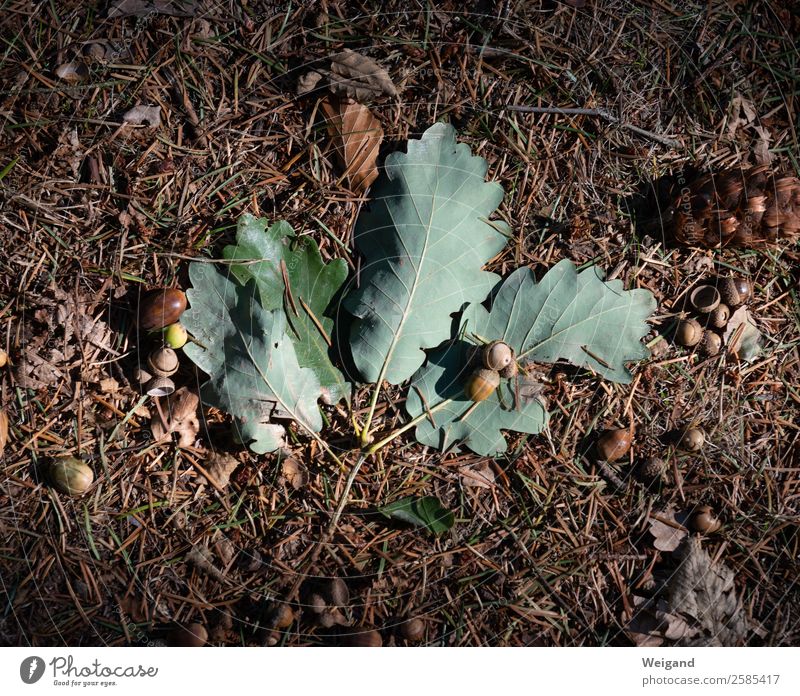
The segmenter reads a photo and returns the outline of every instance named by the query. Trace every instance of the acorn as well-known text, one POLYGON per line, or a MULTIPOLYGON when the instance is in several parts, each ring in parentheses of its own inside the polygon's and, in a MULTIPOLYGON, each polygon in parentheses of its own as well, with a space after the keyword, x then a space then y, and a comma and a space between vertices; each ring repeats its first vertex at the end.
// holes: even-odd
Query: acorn
POLYGON ((275 628, 280 629, 285 629, 290 627, 294 621, 294 614, 291 608, 286 603, 281 602, 277 604, 277 606, 273 607, 272 622, 275 628))
POLYGON ((190 623, 190 624, 178 626, 171 631, 168 637, 169 644, 176 647, 202 647, 208 642, 208 633, 205 627, 199 623, 190 623))
POLYGON ((144 387, 145 391, 149 396, 158 397, 168 396, 175 392, 175 383, 168 377, 153 377, 150 381, 146 383, 144 387))
POLYGON ((730 307, 737 307, 747 302, 750 298, 752 294, 752 285, 746 278, 740 277, 722 279, 719 285, 719 288, 722 301, 730 307))
POLYGON ((691 347, 697 345, 700 341, 703 335, 703 328, 697 320, 693 319, 684 319, 679 322, 676 330, 675 337, 676 342, 685 347, 691 347))
POLYGON ((148 365, 154 376, 159 377, 169 377, 177 372, 179 365, 179 358, 173 349, 168 347, 163 347, 152 351, 148 357, 148 365))
POLYGON ((488 369, 476 369, 470 375, 465 385, 464 390, 467 397, 471 400, 477 402, 485 400, 490 397, 500 384, 500 375, 497 371, 488 369))
POLYGON ((51 484, 62 493, 76 497, 84 494, 93 482, 94 476, 91 468, 78 458, 69 456, 56 459, 51 463, 48 474, 51 484))
POLYGON ((712 508, 708 504, 697 508, 690 518, 689 526, 695 531, 701 534, 712 534, 718 531, 721 527, 721 522, 716 516, 712 508))
POLYGON ((167 288, 149 292, 143 298, 139 306, 138 321, 139 327, 146 331, 161 329, 177 322, 187 306, 186 296, 182 291, 174 288, 167 288))
POLYGON ((425 622, 421 619, 417 617, 413 617, 401 623, 400 630, 401 637, 410 642, 417 642, 423 639, 425 634, 425 622))
POLYGON ((721 298, 720 293, 713 285, 701 285, 694 289, 690 296, 690 300, 693 306, 701 313, 706 314, 713 311, 720 303, 721 298))
POLYGON ((344 607, 348 605, 350 599, 348 587, 344 580, 340 578, 332 578, 324 589, 324 596, 330 605, 340 607, 344 607))
POLYGON ((4 367, 8 362, 8 355, 6 351, 2 349, 0 349, 0 368, 4 367))
POLYGON ((703 353, 708 356, 712 356, 718 354, 722 347, 722 339, 718 334, 710 330, 706 330, 703 335, 700 347, 703 353))
POLYGON ((713 311, 708 314, 708 322, 714 327, 720 329, 724 328, 727 324, 730 317, 730 308, 725 304, 720 303, 713 311))
POLYGON ((605 432, 598 440, 596 446, 596 451, 599 459, 607 461, 615 461, 626 455, 630 450, 632 439, 632 435, 630 429, 613 429, 605 432))
POLYGON ((636 475, 639 480, 648 483, 654 483, 660 481, 667 469, 667 465, 665 461, 657 457, 650 457, 640 462, 636 469, 636 475))
POLYGON ((507 367, 514 359, 514 352, 508 344, 502 341, 496 340, 485 346, 482 350, 482 358, 483 366, 489 370, 499 371, 507 367))
POLYGON ((164 340, 167 346, 172 349, 180 349, 188 342, 188 331, 179 323, 172 323, 164 329, 164 340))
POLYGON ((8 433, 9 423, 8 418, 4 409, 0 408, 0 456, 2 456, 5 446, 8 440, 8 433))
POLYGON ((696 452, 702 449, 705 443, 705 434, 703 430, 699 428, 692 427, 687 429, 681 433, 678 439, 678 447, 685 451, 696 452))
POLYGON ((346 634, 342 636, 342 642, 346 645, 352 647, 381 647, 383 644, 382 638, 379 632, 374 630, 368 630, 356 633, 346 634))

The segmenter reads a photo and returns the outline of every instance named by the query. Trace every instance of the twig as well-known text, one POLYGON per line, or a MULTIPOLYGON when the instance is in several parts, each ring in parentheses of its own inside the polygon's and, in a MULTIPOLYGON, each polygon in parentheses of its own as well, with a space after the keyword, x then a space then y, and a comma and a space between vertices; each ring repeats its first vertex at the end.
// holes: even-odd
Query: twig
POLYGON ((681 143, 673 139, 662 136, 622 121, 612 114, 604 109, 545 107, 537 107, 521 105, 508 105, 506 109, 523 113, 575 115, 597 116, 641 136, 648 138, 668 147, 676 149, 681 149, 681 143))

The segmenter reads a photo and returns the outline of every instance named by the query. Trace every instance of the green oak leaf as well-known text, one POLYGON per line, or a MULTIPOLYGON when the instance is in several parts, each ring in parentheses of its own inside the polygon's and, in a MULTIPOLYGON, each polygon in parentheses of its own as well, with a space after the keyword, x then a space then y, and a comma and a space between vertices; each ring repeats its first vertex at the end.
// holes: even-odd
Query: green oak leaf
POLYGON ((398 384, 409 378, 425 362, 424 348, 432 348, 450 336, 451 315, 468 303, 483 301, 499 278, 481 268, 503 248, 507 240, 505 224, 487 221, 502 200, 503 192, 498 183, 486 182, 487 162, 471 154, 468 145, 456 143, 454 128, 441 122, 428 129, 420 140, 408 140, 407 153, 395 152, 387 157, 383 173, 374 186, 369 208, 360 214, 355 229, 355 245, 364 257, 360 272, 360 287, 349 294, 344 304, 356 318, 351 330, 350 343, 355 364, 365 381, 398 384))
POLYGON ((342 373, 331 361, 329 341, 333 330, 333 320, 327 315, 332 299, 347 278, 347 265, 343 259, 335 259, 327 264, 323 262, 316 242, 308 236, 297 238, 290 224, 281 221, 269 226, 266 219, 243 214, 238 221, 236 237, 237 244, 224 247, 223 257, 230 261, 242 260, 242 264, 232 263, 229 270, 242 285, 254 279, 258 287, 262 306, 269 310, 284 308, 290 327, 289 334, 293 341, 299 364, 315 371, 323 389, 325 403, 334 403, 349 396, 349 386, 342 373), (285 266, 294 302, 284 307, 285 287, 281 261, 285 266))
MULTIPOLYGON (((486 339, 506 341, 514 350, 521 362, 553 362, 563 359, 617 382, 628 383, 632 377, 624 363, 648 357, 649 352, 640 340, 649 330, 646 320, 656 308, 655 299, 649 291, 640 289, 625 291, 620 280, 605 283, 599 269, 594 266, 579 273, 571 262, 565 260, 557 264, 537 283, 531 270, 523 267, 510 275, 498 288, 489 312, 480 304, 472 304, 462 313, 460 335, 476 334, 486 339)), ((416 427, 416 438, 422 443, 443 449, 461 442, 480 455, 491 456, 505 451, 508 445, 500 430, 511 430, 533 434, 540 432, 547 424, 547 414, 541 402, 526 389, 519 389, 515 379, 502 381, 499 389, 487 400, 474 405, 463 393, 463 384, 468 374, 467 361, 468 342, 460 340, 431 352, 428 363, 414 376, 406 404, 409 415, 417 417, 429 410, 435 426, 427 418, 416 427), (453 400, 437 410, 436 405, 448 399, 453 400)))
POLYGON ((273 420, 290 418, 307 431, 315 433, 322 428, 322 418, 316 401, 323 395, 320 383, 314 371, 299 364, 282 309, 268 310, 261 305, 260 296, 254 281, 243 287, 218 272, 211 264, 193 263, 188 270, 193 287, 186 292, 192 307, 183 314, 182 321, 187 329, 203 345, 187 344, 183 351, 211 377, 201 388, 200 393, 204 404, 224 410, 235 418, 240 429, 239 438, 257 453, 273 451, 284 445, 284 426, 273 420))

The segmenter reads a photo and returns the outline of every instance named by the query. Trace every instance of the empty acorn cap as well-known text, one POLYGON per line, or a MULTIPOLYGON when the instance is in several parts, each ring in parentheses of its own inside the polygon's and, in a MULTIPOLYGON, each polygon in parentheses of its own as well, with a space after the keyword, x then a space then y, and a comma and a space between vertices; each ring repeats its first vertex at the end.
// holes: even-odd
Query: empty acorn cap
POLYGON ((721 298, 720 293, 713 285, 701 285, 694 289, 690 296, 690 300, 693 306, 701 313, 708 313, 713 311, 720 304, 721 298))
POLYGON ((175 386, 172 380, 167 377, 153 377, 145 386, 145 390, 148 395, 158 397, 171 395, 175 390, 175 386))

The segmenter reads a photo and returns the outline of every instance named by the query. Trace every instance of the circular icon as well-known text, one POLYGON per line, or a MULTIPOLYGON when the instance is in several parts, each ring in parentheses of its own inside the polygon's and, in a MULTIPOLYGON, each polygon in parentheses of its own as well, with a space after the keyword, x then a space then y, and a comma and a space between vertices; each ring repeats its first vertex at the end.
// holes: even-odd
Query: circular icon
POLYGON ((20 676, 23 682, 27 684, 31 684, 35 683, 43 676, 45 669, 45 663, 43 659, 37 656, 31 656, 24 659, 20 666, 20 676))

